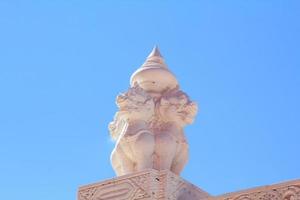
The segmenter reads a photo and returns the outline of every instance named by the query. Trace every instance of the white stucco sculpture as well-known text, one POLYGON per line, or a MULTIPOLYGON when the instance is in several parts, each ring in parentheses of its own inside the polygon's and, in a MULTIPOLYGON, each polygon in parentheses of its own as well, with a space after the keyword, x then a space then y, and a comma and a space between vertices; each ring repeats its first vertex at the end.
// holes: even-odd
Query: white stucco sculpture
POLYGON ((140 171, 146 169, 169 170, 176 174, 181 172, 188 159, 188 145, 184 135, 183 129, 185 125, 192 123, 197 111, 197 107, 196 103, 190 101, 189 97, 179 89, 178 83, 175 77, 168 69, 157 47, 155 47, 142 66, 132 75, 130 83, 131 87, 128 91, 118 96, 116 102, 119 109, 115 116, 114 121, 110 123, 109 128, 112 138, 117 142, 111 156, 111 162, 115 171, 118 176, 140 171))

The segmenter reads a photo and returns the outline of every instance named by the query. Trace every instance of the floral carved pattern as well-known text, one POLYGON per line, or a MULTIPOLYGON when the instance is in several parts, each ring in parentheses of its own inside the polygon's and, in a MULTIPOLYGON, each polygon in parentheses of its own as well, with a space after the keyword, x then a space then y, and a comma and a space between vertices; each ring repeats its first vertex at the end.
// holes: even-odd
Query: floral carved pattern
MULTIPOLYGON (((179 177, 167 170, 162 171, 150 170, 145 170, 147 171, 136 173, 131 175, 102 182, 86 186, 79 189, 78 194, 78 200, 168 200, 177 200, 179 195, 185 192, 194 193, 199 196, 207 197, 209 195, 203 191, 199 190, 192 190, 191 185, 179 177)), ((185 199, 188 200, 195 200, 193 199, 185 199)), ((180 200, 186 200, 181 198, 180 198, 180 200)))
POLYGON ((300 180, 283 183, 275 185, 265 186, 218 196, 211 196, 195 186, 187 182, 173 173, 167 170, 157 171, 158 170, 149 170, 151 169, 118 178, 94 184, 80 188, 78 192, 78 200, 300 200, 300 180))

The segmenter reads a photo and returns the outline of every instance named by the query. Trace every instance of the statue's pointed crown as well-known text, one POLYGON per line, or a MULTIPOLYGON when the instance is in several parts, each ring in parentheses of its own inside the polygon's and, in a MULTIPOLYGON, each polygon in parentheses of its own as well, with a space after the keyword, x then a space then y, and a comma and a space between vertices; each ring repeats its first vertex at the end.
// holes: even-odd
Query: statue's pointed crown
POLYGON ((150 66, 154 64, 154 65, 161 64, 161 66, 159 67, 167 68, 166 64, 165 63, 162 55, 161 54, 157 45, 156 44, 151 52, 148 56, 145 62, 142 66, 142 67, 146 67, 150 65, 150 66))
POLYGON ((149 92, 158 92, 158 93, 168 89, 173 89, 177 87, 178 83, 175 76, 169 70, 157 46, 158 45, 156 45, 151 52, 144 63, 139 69, 135 71, 131 77, 130 83, 132 87, 137 85, 149 92))

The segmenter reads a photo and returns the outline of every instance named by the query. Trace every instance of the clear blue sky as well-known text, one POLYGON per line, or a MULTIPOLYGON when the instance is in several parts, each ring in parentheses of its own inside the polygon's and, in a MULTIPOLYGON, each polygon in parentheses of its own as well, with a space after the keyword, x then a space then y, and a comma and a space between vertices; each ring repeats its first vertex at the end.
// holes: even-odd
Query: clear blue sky
POLYGON ((114 101, 117 94, 127 90, 131 73, 141 65, 154 45, 158 44, 170 68, 177 76, 183 89, 200 105, 200 111, 194 124, 185 129, 190 145, 190 160, 181 176, 214 195, 246 188, 300 178, 300 57, 299 53, 300 39, 300 4, 298 0, 273 0, 183 1, 179 3, 169 0, 136 1, 130 0, 119 1, 39 0, 19 1, 15 0, 0 0, 0 185, 1 199, 52 200, 75 200, 78 186, 103 180, 115 176, 108 159, 114 145, 109 138, 107 126, 116 111, 114 101))

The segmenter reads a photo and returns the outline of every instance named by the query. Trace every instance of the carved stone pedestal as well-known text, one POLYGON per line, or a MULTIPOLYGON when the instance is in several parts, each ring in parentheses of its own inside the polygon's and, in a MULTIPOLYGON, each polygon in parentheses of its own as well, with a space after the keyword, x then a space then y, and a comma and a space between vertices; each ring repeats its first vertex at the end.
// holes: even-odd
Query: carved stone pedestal
POLYGON ((173 173, 167 170, 159 171, 151 169, 123 176, 101 182, 80 187, 78 193, 78 200, 300 200, 300 180, 291 181, 272 185, 258 187, 240 191, 225 194, 217 196, 210 196, 208 193, 189 183, 173 173))
POLYGON ((98 183, 87 185, 79 188, 78 195, 78 200, 196 200, 207 199, 209 196, 209 194, 184 180, 178 176, 171 172, 166 170, 160 171, 150 169, 144 171, 122 176, 112 179, 98 183))

